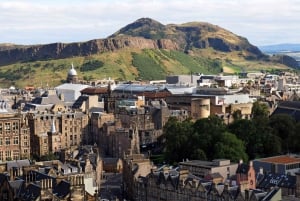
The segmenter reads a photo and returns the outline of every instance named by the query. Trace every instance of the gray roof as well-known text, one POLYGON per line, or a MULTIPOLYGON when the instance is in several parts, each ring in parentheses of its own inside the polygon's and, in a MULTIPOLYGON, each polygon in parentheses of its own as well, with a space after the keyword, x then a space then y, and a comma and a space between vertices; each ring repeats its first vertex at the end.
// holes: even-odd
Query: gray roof
POLYGON ((7 161, 7 170, 9 171, 12 167, 16 167, 21 168, 25 166, 30 166, 30 161, 27 159, 23 159, 25 160, 17 160, 11 161, 7 161))
POLYGON ((125 93, 131 92, 135 93, 140 92, 150 92, 161 91, 165 89, 165 87, 163 86, 158 85, 142 84, 117 84, 113 91, 127 92, 125 93))

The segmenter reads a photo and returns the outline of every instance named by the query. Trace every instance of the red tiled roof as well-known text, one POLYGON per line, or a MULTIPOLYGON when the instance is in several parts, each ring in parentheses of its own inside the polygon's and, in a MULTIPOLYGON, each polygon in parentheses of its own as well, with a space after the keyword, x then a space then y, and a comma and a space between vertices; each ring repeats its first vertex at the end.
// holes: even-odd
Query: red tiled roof
POLYGON ((86 88, 81 91, 81 93, 86 94, 106 94, 108 91, 107 87, 88 87, 90 88, 86 88))
POLYGON ((274 163, 287 164, 294 163, 298 163, 300 162, 300 158, 297 158, 289 156, 275 156, 277 157, 273 157, 262 159, 261 161, 265 162, 274 163))

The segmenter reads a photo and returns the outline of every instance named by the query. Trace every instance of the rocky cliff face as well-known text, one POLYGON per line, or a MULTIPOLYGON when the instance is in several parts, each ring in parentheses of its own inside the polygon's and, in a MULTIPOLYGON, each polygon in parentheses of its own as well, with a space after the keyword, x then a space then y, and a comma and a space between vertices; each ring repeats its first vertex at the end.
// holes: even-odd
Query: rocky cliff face
POLYGON ((72 43, 68 44, 60 43, 56 43, 44 45, 38 45, 26 47, 20 47, 8 49, 3 49, 0 53, 0 65, 5 65, 13 63, 20 61, 30 61, 52 59, 59 59, 66 58, 74 56, 85 56, 111 51, 115 51, 122 48, 153 49, 164 49, 177 50, 179 49, 178 45, 174 42, 168 39, 159 39, 157 40, 147 39, 140 37, 120 37, 116 38, 101 39, 93 40, 81 43, 72 43))

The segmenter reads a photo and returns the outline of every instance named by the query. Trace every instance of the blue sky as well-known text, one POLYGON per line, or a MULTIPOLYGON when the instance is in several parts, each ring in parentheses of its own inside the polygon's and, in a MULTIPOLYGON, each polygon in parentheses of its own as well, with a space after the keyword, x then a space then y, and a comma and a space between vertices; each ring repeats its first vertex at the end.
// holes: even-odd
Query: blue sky
POLYGON ((284 43, 300 43, 300 0, 294 0, 214 0, 116 0, 0 0, 0 43, 31 44, 43 44, 57 42, 77 42, 100 38, 104 38, 112 34, 124 26, 142 17, 150 17, 164 24, 179 24, 192 21, 207 22, 220 26, 232 32, 245 37, 254 45, 264 45, 284 43))

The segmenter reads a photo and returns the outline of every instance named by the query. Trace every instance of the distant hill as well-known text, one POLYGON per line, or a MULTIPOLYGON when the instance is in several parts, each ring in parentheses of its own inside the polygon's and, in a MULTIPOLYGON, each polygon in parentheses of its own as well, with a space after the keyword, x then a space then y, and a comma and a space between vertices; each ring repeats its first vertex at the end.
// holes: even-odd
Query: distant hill
POLYGON ((277 45, 272 45, 260 46, 259 48, 262 52, 267 53, 276 53, 293 52, 300 52, 300 44, 275 44, 277 45))
POLYGON ((264 54, 255 46, 249 43, 247 39, 215 25, 204 22, 191 22, 177 25, 175 24, 164 25, 150 18, 141 18, 134 22, 125 26, 118 31, 107 38, 103 39, 96 39, 84 42, 72 43, 57 43, 42 45, 36 45, 26 46, 11 44, 0 44, 0 85, 9 85, 14 84, 20 86, 31 84, 36 85, 41 85, 46 82, 52 85, 63 83, 71 63, 73 62, 81 79, 90 80, 110 77, 119 80, 125 80, 140 79, 144 80, 157 79, 163 79, 166 75, 179 74, 188 74, 192 72, 207 73, 207 74, 224 72, 225 73, 234 73, 242 71, 249 71, 265 69, 286 69, 291 62, 285 63, 283 59, 279 61, 264 54))

